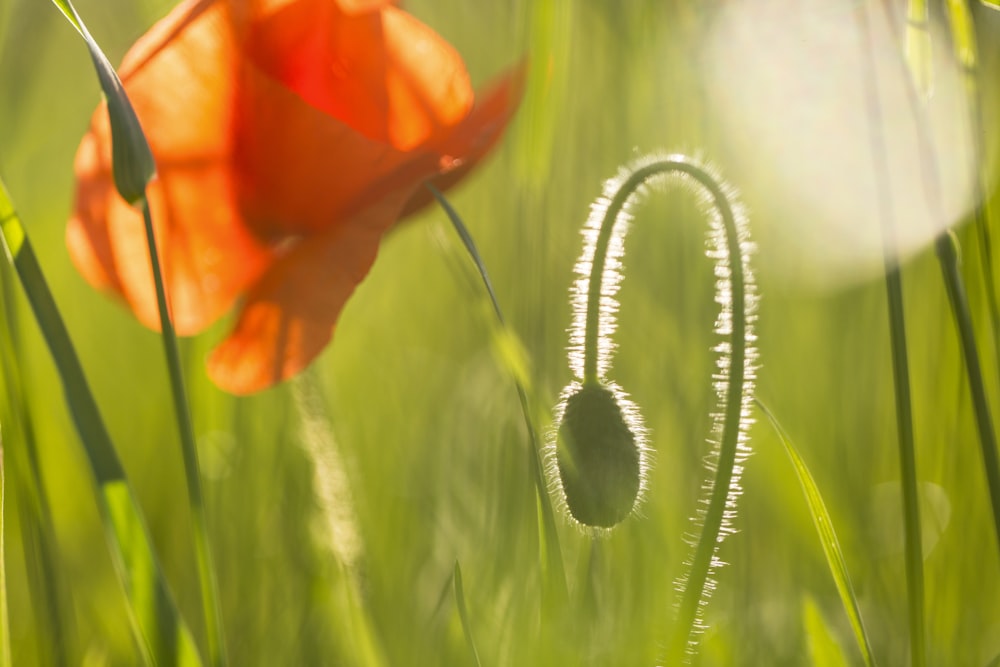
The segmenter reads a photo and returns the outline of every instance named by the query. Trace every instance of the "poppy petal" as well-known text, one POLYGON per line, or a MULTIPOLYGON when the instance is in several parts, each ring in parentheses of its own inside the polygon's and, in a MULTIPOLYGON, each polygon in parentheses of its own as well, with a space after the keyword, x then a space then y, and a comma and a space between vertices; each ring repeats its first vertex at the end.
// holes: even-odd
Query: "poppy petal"
POLYGON ((381 237, 396 219, 411 191, 400 190, 351 219, 321 235, 299 243, 275 263, 248 294, 233 332, 213 351, 208 361, 208 374, 219 387, 234 394, 247 394, 265 389, 298 373, 317 357, 330 340, 341 311, 356 287, 366 276, 375 259, 381 237))
MULTIPOLYGON (((226 29, 224 5, 200 0, 183 3, 140 40, 126 58, 123 81, 152 147, 159 173, 147 191, 172 313, 179 334, 194 334, 219 317, 272 260, 272 252, 246 229, 236 208, 230 171, 228 125, 231 94, 226 88, 234 56, 233 41, 226 29)), ((97 287, 110 290, 125 298, 138 318, 150 328, 158 328, 159 320, 141 213, 124 202, 114 190, 111 169, 111 145, 106 110, 102 105, 95 113, 76 159, 77 192, 74 211, 67 229, 67 242, 72 258, 85 277, 97 287)))
POLYGON ((411 187, 437 173, 439 156, 428 149, 403 152, 359 133, 349 126, 308 104, 300 97, 253 67, 246 67, 241 75, 233 117, 234 148, 233 167, 237 181, 237 191, 242 214, 259 238, 279 243, 289 236, 306 236, 319 233, 357 214, 377 200, 403 187, 411 187))
POLYGON ((464 63, 455 49, 430 28, 407 13, 392 6, 383 6, 381 10, 347 14, 328 0, 301 0, 283 3, 272 12, 258 12, 250 21, 244 43, 245 54, 264 72, 303 98, 306 102, 374 140, 388 144, 399 150, 408 150, 429 141, 464 118, 472 105, 474 96, 464 63))
MULTIPOLYGON (((517 109, 523 94, 528 64, 522 62, 512 68, 490 85, 478 101, 470 114, 448 138, 445 148, 448 154, 445 159, 445 167, 440 174, 430 181, 442 192, 452 187, 465 177, 472 168, 490 152, 500 138, 517 109)), ((423 187, 416 191, 403 210, 401 217, 412 215, 433 201, 432 195, 423 187)))
POLYGON ((335 0, 338 6, 345 14, 355 14, 377 10, 384 7, 398 4, 398 0, 335 0))

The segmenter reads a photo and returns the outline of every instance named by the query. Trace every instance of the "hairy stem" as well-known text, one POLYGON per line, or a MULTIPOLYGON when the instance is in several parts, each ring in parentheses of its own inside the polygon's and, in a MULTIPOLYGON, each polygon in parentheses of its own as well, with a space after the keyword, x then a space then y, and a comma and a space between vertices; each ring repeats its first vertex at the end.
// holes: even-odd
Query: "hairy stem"
POLYGON ((640 166, 625 179, 611 198, 603 217, 595 243, 589 282, 583 346, 583 385, 598 382, 598 346, 601 312, 601 302, 606 260, 613 230, 633 194, 650 179, 659 176, 677 174, 689 177, 706 191, 719 218, 724 254, 722 268, 717 266, 716 275, 727 283, 729 293, 721 299, 729 320, 721 319, 720 331, 729 334, 728 361, 725 365, 723 409, 716 472, 701 531, 681 598, 677 623, 669 648, 669 665, 678 662, 686 655, 698 624, 699 610, 705 597, 709 573, 712 569, 731 497, 741 435, 746 424, 744 413, 748 367, 748 274, 744 262, 744 247, 736 217, 727 194, 720 183, 704 169, 683 156, 668 156, 640 166))

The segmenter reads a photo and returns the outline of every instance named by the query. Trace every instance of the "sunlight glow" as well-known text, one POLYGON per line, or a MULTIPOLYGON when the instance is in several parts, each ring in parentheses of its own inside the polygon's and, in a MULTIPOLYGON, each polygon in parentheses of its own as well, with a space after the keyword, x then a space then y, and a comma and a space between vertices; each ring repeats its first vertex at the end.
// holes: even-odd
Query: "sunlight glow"
MULTIPOLYGON (((864 5, 824 3, 808 0, 790 8, 787 2, 769 1, 726 5, 714 25, 702 58, 710 110, 718 120, 733 179, 739 181, 758 220, 755 233, 763 245, 774 247, 770 269, 823 285, 860 280, 883 270, 883 237, 878 216, 863 73, 869 62, 855 12, 864 10, 864 5)), ((932 25, 931 89, 925 112, 937 165, 921 154, 918 132, 920 98, 914 92, 896 35, 903 35, 904 15, 894 16, 895 34, 878 8, 870 11, 877 82, 891 183, 891 202, 895 212, 895 250, 903 258, 925 247, 943 229, 956 223, 973 208, 969 115, 958 64, 953 61, 948 40, 932 25), (930 178, 940 181, 943 212, 935 217, 924 187, 930 178)))

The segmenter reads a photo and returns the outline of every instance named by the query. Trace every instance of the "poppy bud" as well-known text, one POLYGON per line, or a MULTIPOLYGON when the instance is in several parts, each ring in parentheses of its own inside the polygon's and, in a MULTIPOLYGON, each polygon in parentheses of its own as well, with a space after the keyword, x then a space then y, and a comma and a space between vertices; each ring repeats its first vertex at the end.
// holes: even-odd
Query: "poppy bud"
POLYGON ((567 397, 556 440, 556 466, 567 509, 572 517, 582 525, 597 528, 611 528, 626 518, 635 507, 642 486, 643 466, 641 428, 636 425, 628 404, 605 384, 587 383, 576 387, 567 397))

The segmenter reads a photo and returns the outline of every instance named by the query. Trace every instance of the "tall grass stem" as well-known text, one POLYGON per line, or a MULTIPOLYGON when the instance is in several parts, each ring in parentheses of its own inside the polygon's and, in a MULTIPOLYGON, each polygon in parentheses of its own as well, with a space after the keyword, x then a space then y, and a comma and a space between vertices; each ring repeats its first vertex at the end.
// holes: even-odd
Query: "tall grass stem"
MULTIPOLYGON (((926 664, 926 650, 924 612, 924 576, 911 395, 901 274, 895 251, 895 212, 892 205, 887 150, 882 129, 882 111, 879 99, 872 39, 867 7, 860 7, 856 13, 864 55, 863 75, 870 146, 883 239, 886 294, 887 298, 894 388, 904 524, 904 550, 907 592, 911 664, 920 667, 926 664)), ((928 75, 921 60, 921 64, 911 64, 915 86, 930 86, 923 78, 928 75)), ((922 35, 926 36, 926 9, 924 5, 922 35)), ((911 56, 910 47, 911 25, 908 29, 907 54, 911 56)), ((910 1, 911 15, 914 6, 921 3, 910 1)))
POLYGON ((140 204, 144 222, 161 326, 162 339, 180 439, 182 456, 192 520, 194 548, 207 638, 210 664, 220 667, 228 664, 224 638, 222 634, 222 615, 212 554, 208 533, 197 446, 183 375, 176 334, 171 318, 156 245, 155 234, 148 201, 144 197, 140 204))
MULTIPOLYGON (((998 457, 996 436, 976 342, 974 328, 954 240, 949 231, 944 230, 936 238, 934 244, 957 332, 971 395, 993 520, 994 532, 1000 557, 1000 461, 998 457)), ((947 220, 944 211, 937 158, 931 136, 927 111, 911 78, 903 77, 911 83, 906 88, 910 105, 916 118, 915 126, 925 200, 933 220, 943 224, 947 220)), ((892 8, 883 0, 881 7, 889 24, 894 26, 892 8)), ((905 76, 907 62, 899 57, 896 62, 905 76)))

